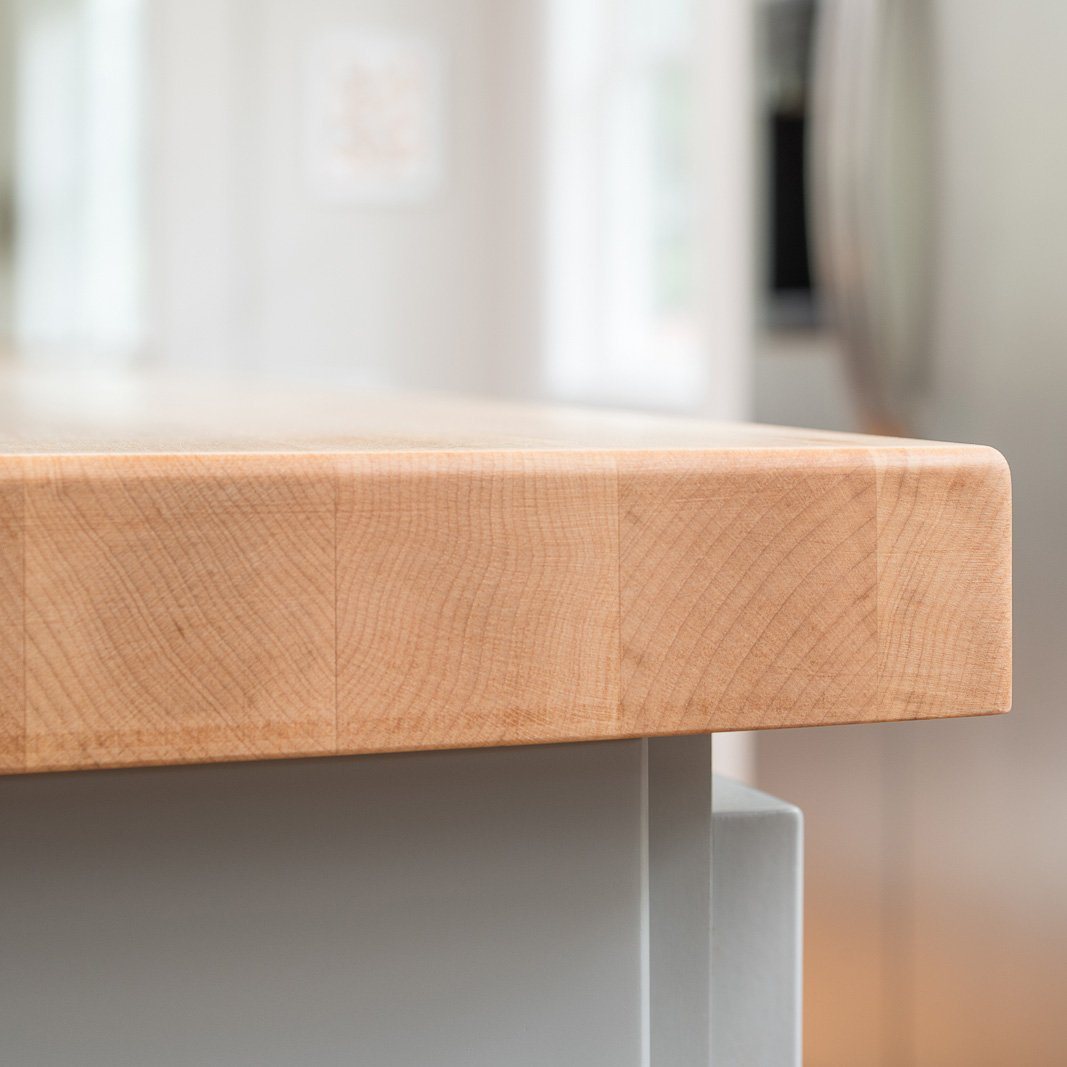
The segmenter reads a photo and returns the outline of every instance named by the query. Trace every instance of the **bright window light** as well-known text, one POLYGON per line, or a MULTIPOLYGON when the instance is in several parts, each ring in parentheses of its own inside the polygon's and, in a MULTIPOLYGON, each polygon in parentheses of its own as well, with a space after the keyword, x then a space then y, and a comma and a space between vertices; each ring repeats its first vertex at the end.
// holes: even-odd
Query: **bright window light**
POLYGON ((550 3, 548 81, 548 346, 546 368, 549 391, 567 397, 664 405, 685 404, 703 390, 705 375, 699 306, 697 248, 698 169, 695 148, 694 6, 690 0, 554 0, 550 3))
POLYGON ((143 341, 141 154, 143 92, 141 62, 142 0, 60 0, 45 4, 23 3, 15 6, 15 216, 13 340, 28 356, 57 349, 93 356, 130 356, 143 341))

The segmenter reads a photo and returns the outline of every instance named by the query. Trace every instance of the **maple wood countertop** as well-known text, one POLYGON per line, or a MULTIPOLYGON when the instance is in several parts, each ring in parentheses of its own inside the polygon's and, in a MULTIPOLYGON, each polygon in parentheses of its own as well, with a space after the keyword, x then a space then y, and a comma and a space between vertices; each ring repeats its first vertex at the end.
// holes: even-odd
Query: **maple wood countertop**
POLYGON ((633 415, 441 399, 248 389, 233 384, 42 377, 8 373, 0 385, 0 769, 7 772, 516 744, 966 715, 1008 710, 1010 702, 1010 480, 1003 458, 990 448, 633 415))

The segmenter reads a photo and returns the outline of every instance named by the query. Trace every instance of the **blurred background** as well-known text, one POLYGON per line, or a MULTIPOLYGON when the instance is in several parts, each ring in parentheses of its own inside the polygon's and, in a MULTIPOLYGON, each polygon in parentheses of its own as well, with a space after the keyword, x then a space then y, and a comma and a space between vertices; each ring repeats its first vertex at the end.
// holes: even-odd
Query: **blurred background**
POLYGON ((5 362, 101 376, 147 368, 566 401, 990 443, 1009 457, 1015 485, 1016 693, 1012 716, 978 720, 790 731, 716 741, 722 766, 802 806, 807 816, 806 1063, 813 1067, 1067 1064, 1067 714, 1067 567, 1067 390, 1066 207, 1067 3, 1042 0, 0 0, 0 345, 5 362))

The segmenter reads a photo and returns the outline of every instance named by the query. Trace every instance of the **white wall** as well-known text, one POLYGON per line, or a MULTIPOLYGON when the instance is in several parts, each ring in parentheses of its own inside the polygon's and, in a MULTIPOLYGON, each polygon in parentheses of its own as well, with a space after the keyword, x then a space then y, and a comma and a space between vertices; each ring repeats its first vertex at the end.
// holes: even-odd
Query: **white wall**
POLYGON ((156 244, 161 256, 155 287, 159 343, 166 361, 255 372, 356 377, 363 380, 474 389, 492 388, 498 366, 488 362, 504 316, 527 322, 532 314, 513 286, 502 292, 508 261, 515 261, 519 277, 529 273, 532 251, 512 220, 525 192, 513 145, 533 142, 534 115, 523 56, 535 38, 517 12, 486 0, 312 0, 298 5, 279 0, 166 0, 157 5, 156 244), (394 206, 335 205, 314 200, 304 180, 303 113, 308 42, 316 33, 338 27, 415 33, 439 46, 446 65, 445 178, 441 188, 423 202, 394 206))
MULTIPOLYGON (((531 396, 562 396, 549 373, 549 182, 549 20, 557 9, 544 0, 169 0, 153 3, 152 187, 154 204, 152 298, 155 346, 167 364, 273 374, 353 378, 357 381, 531 396), (410 33, 437 44, 445 61, 444 181, 426 200, 397 205, 324 203, 315 199, 304 179, 304 99, 308 41, 324 32, 347 29, 410 33)), ((619 390, 623 367, 605 363, 577 399, 683 407, 727 418, 744 414, 752 314, 749 152, 751 32, 748 6, 696 3, 685 17, 699 28, 692 51, 697 105, 693 125, 692 230, 701 258, 694 316, 701 340, 689 386, 666 395, 658 387, 666 375, 651 352, 638 389, 619 390)), ((655 1, 575 0, 628 33, 652 33, 657 16, 655 1)), ((611 66, 617 42, 605 39, 596 62, 611 66)), ((598 212, 603 197, 594 189, 588 208, 598 212)))

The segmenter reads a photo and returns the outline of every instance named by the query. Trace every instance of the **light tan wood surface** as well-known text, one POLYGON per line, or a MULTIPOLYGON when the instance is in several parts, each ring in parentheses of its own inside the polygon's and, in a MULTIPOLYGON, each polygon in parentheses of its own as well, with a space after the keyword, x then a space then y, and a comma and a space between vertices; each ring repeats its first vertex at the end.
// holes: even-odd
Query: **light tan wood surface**
POLYGON ((546 742, 977 714, 1007 710, 1010 702, 1010 483, 1005 461, 992 449, 645 416, 440 399, 255 390, 231 384, 9 376, 0 387, 0 764, 7 772, 546 742))

